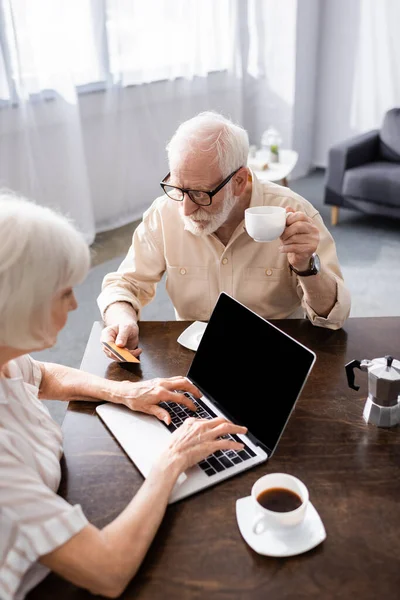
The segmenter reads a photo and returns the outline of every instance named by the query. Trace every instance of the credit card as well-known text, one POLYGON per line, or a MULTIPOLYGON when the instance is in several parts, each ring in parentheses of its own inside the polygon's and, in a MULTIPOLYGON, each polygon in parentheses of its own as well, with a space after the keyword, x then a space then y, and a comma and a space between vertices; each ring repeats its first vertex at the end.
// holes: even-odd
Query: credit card
POLYGON ((111 342, 102 342, 102 343, 118 361, 124 362, 137 363, 141 362, 135 357, 125 348, 119 347, 115 343, 111 342))

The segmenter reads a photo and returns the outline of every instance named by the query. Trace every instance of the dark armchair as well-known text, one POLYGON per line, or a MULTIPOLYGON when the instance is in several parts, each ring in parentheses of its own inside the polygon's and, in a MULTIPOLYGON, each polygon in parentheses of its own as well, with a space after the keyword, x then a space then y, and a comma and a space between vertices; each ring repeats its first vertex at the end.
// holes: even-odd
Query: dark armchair
POLYGON ((340 207, 353 209, 366 213, 392 217, 400 219, 400 108, 393 108, 387 112, 380 130, 374 130, 347 140, 330 148, 326 180, 324 203, 332 206, 331 216, 332 226, 337 224, 340 207))

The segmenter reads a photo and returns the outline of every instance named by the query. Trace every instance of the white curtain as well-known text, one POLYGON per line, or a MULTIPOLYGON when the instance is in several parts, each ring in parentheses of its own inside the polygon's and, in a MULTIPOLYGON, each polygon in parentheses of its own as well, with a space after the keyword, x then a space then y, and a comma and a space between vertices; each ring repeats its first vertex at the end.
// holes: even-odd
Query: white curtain
POLYGON ((230 65, 230 49, 232 41, 229 26, 232 3, 228 0, 187 0, 151 1, 113 0, 107 3, 109 57, 110 69, 114 83, 120 83, 124 86, 185 77, 191 79, 195 76, 207 76, 209 72, 227 69, 230 65))
POLYGON ((400 49, 399 36, 400 14, 400 0, 360 0, 360 16, 358 38, 358 46, 355 64, 355 73, 352 98, 351 125, 356 131, 364 131, 380 127, 385 113, 388 109, 400 105, 400 49))
POLYGON ((76 86, 91 77, 99 78, 100 74, 95 56, 95 37, 92 25, 89 1, 35 0, 4 0, 0 3, 1 15, 1 49, 3 72, 1 77, 0 116, 0 184, 34 199, 40 203, 58 209, 75 221, 90 243, 94 237, 95 225, 79 110, 76 86))
POLYGON ((0 0, 0 185, 13 189, 70 215, 91 243, 96 233, 136 220, 161 191, 159 185, 167 170, 165 145, 180 122, 203 110, 217 110, 248 128, 252 143, 259 143, 263 130, 270 124, 277 126, 288 145, 293 124, 293 98, 295 51, 295 18, 298 0, 285 0, 285 10, 272 0, 0 0))
MULTIPOLYGON (((249 48, 246 75, 246 105, 252 104, 252 110, 247 113, 247 128, 254 136, 272 126, 278 129, 282 137, 284 145, 290 149, 292 142, 293 116, 295 93, 296 59, 296 30, 297 0, 286 0, 280 3, 273 0, 248 0, 248 14, 249 48)), ((260 138, 255 141, 260 145, 260 138)))

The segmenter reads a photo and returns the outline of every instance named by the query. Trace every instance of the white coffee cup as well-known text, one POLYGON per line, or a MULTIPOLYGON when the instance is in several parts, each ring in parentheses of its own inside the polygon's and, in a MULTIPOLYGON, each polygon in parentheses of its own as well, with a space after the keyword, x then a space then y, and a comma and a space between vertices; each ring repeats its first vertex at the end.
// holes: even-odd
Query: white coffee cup
POLYGON ((287 214, 285 208, 278 206, 257 206, 255 207, 247 208, 245 211, 245 227, 248 234, 257 242, 269 242, 275 240, 280 237, 284 230, 286 225, 286 218, 287 214))
POLYGON ((309 501, 309 495, 307 487, 297 478, 291 475, 283 473, 271 473, 262 477, 255 482, 252 488, 251 494, 255 511, 255 516, 253 522, 253 533, 258 534, 263 533, 267 527, 276 528, 289 527, 297 525, 303 521, 309 501), (302 501, 301 505, 297 508, 288 512, 279 512, 270 510, 261 505, 258 498, 262 492, 276 488, 288 490, 295 493, 302 501))

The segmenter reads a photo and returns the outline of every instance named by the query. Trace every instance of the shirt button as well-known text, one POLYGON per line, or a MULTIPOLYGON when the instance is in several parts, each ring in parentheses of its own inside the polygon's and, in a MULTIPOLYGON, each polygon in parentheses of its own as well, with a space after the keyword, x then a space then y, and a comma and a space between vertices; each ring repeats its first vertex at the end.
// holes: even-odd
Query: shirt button
POLYGON ((186 269, 185 268, 181 268, 180 270, 180 274, 183 275, 187 274, 186 273, 186 269))
POLYGON ((265 273, 267 276, 271 276, 273 272, 272 271, 271 269, 267 269, 265 272, 265 273))
POLYGON ((223 263, 224 265, 228 263, 228 259, 226 258, 225 257, 222 261, 222 265, 223 263))

